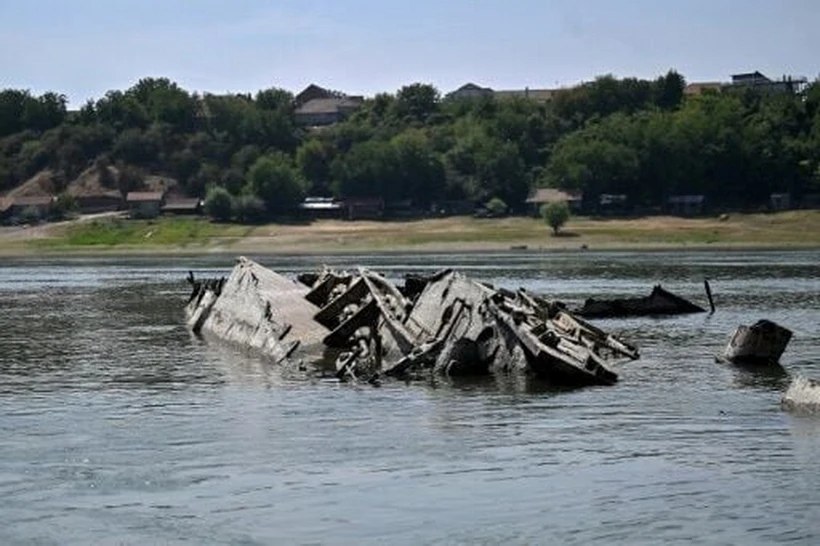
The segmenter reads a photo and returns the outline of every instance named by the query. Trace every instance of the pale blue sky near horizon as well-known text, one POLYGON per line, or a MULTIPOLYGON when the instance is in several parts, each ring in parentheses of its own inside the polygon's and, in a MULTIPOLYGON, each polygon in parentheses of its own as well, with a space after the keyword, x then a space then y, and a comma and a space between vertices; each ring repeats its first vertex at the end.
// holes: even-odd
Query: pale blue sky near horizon
POLYGON ((571 86, 603 74, 652 78, 676 68, 689 81, 725 81, 734 73, 758 70, 771 77, 794 75, 816 79, 820 73, 820 0, 619 0, 420 0, 400 2, 375 0, 0 0, 0 88, 24 88, 38 94, 51 90, 66 94, 72 107, 103 96, 108 89, 126 89, 145 76, 164 76, 197 93, 251 92, 277 86, 296 92, 311 83, 353 94, 371 95, 415 82, 433 83, 444 94, 469 81, 497 89, 571 86))

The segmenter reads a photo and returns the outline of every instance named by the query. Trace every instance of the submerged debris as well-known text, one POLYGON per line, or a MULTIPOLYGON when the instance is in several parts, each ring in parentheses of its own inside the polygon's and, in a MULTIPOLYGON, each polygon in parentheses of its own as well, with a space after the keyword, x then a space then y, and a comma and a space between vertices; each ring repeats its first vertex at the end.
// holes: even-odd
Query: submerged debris
POLYGON ((793 379, 789 387, 781 400, 781 407, 785 410, 800 413, 820 413, 820 382, 810 379, 798 376, 793 379))
POLYGON ((427 277, 411 276, 399 288, 379 274, 360 267, 355 273, 329 269, 299 275, 295 282, 245 258, 240 258, 227 280, 203 283, 189 278, 195 289, 186 308, 189 325, 195 332, 213 336, 263 354, 281 364, 310 361, 321 370, 332 363, 332 370, 340 379, 376 382, 383 376, 410 379, 439 374, 451 376, 517 372, 545 377, 560 385, 613 384, 618 376, 609 366, 613 360, 638 358, 638 349, 569 313, 562 304, 546 300, 521 289, 514 292, 490 287, 449 269, 427 277))
POLYGON ((771 321, 763 319, 750 326, 740 325, 733 334, 722 355, 717 358, 721 361, 741 364, 762 365, 777 365, 792 336, 791 331, 771 321))
POLYGON ((611 299, 605 300, 587 299, 582 307, 574 312, 586 318, 603 318, 656 315, 671 315, 706 312, 703 308, 689 301, 666 290, 660 285, 656 285, 649 296, 634 298, 611 299))

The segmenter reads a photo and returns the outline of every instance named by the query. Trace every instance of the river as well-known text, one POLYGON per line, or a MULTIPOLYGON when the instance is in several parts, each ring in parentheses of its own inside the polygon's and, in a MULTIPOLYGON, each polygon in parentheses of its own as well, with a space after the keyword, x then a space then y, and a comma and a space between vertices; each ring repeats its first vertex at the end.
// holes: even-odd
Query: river
POLYGON ((642 359, 620 366, 618 385, 565 391, 519 377, 409 384, 387 382, 380 388, 283 377, 275 367, 190 335, 183 323, 187 271, 214 276, 228 273, 232 257, 179 258, 5 259, 0 263, 0 544, 733 544, 820 544, 820 417, 794 416, 780 411, 779 400, 793 373, 820 378, 820 251, 643 252, 536 253, 257 257, 260 262, 289 274, 326 263, 343 268, 365 263, 397 280, 405 273, 454 267, 499 286, 525 288, 574 305, 589 296, 646 295, 656 283, 706 306, 703 278, 710 279, 717 309, 715 314, 595 321, 640 346, 642 359), (794 331, 780 373, 745 370, 713 361, 735 327, 763 317, 794 331))

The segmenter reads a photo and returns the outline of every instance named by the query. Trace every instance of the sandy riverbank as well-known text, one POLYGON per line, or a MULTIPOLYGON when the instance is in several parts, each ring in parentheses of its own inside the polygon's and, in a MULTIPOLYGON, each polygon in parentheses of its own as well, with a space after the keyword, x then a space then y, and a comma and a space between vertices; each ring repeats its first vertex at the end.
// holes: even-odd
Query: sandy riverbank
POLYGON ((479 219, 462 217, 393 222, 358 221, 352 222, 325 220, 308 224, 244 226, 212 223, 202 219, 165 218, 154 221, 134 221, 126 219, 90 218, 40 226, 0 228, 0 255, 127 254, 271 254, 417 251, 424 252, 490 251, 517 249, 537 250, 610 249, 776 248, 820 247, 820 211, 790 211, 771 214, 734 214, 722 217, 690 219, 666 216, 608 219, 574 218, 566 225, 561 236, 553 236, 541 220, 530 218, 479 219))

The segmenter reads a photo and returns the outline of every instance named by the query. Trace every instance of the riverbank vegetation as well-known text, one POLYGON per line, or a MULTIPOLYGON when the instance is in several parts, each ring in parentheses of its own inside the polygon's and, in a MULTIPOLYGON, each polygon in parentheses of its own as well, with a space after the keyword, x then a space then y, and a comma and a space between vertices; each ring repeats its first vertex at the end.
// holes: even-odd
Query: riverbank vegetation
POLYGON ((559 236, 550 236, 550 229, 541 218, 519 217, 492 219, 457 217, 394 222, 324 220, 305 224, 266 224, 250 226, 212 222, 202 218, 165 217, 155 220, 130 220, 114 218, 71 222, 27 228, 3 228, 0 232, 0 254, 47 254, 101 252, 125 253, 134 252, 197 253, 218 252, 241 253, 321 253, 383 251, 470 251, 524 249, 532 250, 575 249, 729 248, 733 247, 794 248, 820 247, 820 211, 791 211, 765 214, 734 214, 711 218, 683 218, 663 216, 601 220, 574 216, 561 230, 559 236))
POLYGON ((527 195, 540 185, 581 192, 593 204, 601 194, 626 195, 635 209, 661 212, 671 195, 699 194, 715 209, 751 210, 767 205, 771 193, 788 192, 795 201, 820 191, 820 86, 816 81, 799 93, 730 88, 686 96, 684 77, 673 71, 652 81, 604 76, 574 88, 557 90, 550 101, 489 96, 461 99, 443 96, 431 85, 414 84, 364 100, 360 108, 339 124, 313 129, 296 125, 294 95, 277 87, 250 94, 215 95, 191 93, 164 78, 144 78, 126 91, 113 91, 68 113, 65 97, 55 92, 35 96, 24 90, 0 91, 0 195, 47 168, 57 193, 92 165, 97 167, 102 183, 125 192, 138 188, 148 173, 177 179, 180 192, 203 198, 211 187, 225 189, 212 195, 229 195, 238 213, 217 207, 222 216, 238 220, 283 218, 304 196, 377 197, 387 202, 411 202, 417 210, 429 210, 433 203, 464 200, 482 205, 497 198, 513 212, 523 212, 527 195))

